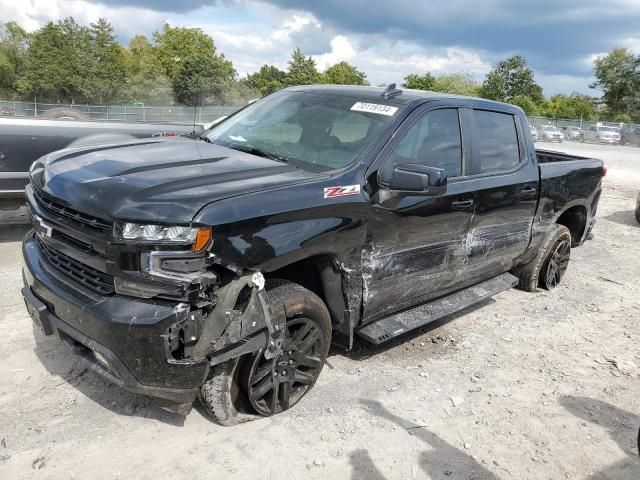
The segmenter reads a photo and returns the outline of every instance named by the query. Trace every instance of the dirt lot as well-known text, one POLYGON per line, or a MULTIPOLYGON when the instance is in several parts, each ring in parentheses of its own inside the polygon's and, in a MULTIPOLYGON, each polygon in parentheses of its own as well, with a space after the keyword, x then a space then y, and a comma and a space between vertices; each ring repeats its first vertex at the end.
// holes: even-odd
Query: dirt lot
POLYGON ((640 228, 632 212, 640 185, 640 149, 573 144, 550 147, 604 159, 609 169, 594 239, 572 253, 572 260, 563 284, 556 291, 531 294, 511 289, 478 307, 378 350, 359 343, 351 354, 333 353, 314 391, 290 412, 233 428, 218 427, 194 410, 186 419, 165 412, 144 398, 115 388, 81 367, 57 339, 34 332, 20 297, 20 239, 27 227, 19 225, 21 214, 4 215, 0 234, 0 416, 0 478, 114 479, 119 478, 247 478, 486 479, 640 479, 640 460, 634 445, 640 422, 640 228))

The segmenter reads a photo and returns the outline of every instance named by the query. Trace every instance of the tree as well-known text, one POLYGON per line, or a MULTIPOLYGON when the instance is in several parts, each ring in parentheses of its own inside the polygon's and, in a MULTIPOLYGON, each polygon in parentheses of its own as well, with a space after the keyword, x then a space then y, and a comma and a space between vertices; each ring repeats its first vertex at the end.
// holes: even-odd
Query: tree
POLYGON ((43 100, 67 102, 74 101, 85 101, 86 84, 90 75, 86 57, 91 49, 91 41, 88 29, 77 24, 73 18, 69 17, 55 24, 50 22, 32 34, 29 48, 25 57, 24 71, 16 81, 16 86, 19 93, 29 98, 36 97, 43 100))
POLYGON ((13 96, 14 90, 14 83, 23 71, 29 36, 26 31, 14 22, 8 22, 5 24, 0 24, 0 92, 7 96, 13 96))
POLYGON ((104 18, 100 18, 97 22, 90 25, 89 31, 91 47, 87 60, 89 73, 85 87, 85 96, 95 102, 103 104, 114 101, 121 95, 124 85, 126 72, 125 67, 125 50, 116 40, 113 34, 113 26, 104 18))
POLYGON ((433 91, 436 83, 436 78, 430 73, 428 72, 423 75, 413 73, 408 75, 404 79, 403 86, 404 88, 413 89, 433 91))
POLYGON ((342 61, 328 68, 321 76, 321 82, 329 84, 352 85, 368 85, 365 74, 357 69, 355 66, 349 64, 348 62, 342 61))
POLYGON ((558 94, 553 96, 544 103, 541 109, 542 115, 553 118, 581 118, 586 120, 590 120, 596 118, 597 104, 597 99, 575 92, 570 95, 558 94))
POLYGON ((458 73, 454 73, 452 74, 446 74, 438 75, 433 83, 432 90, 438 92, 442 92, 460 95, 473 96, 478 96, 479 93, 480 85, 475 81, 471 75, 458 73))
POLYGON ((285 82, 288 85, 306 85, 316 83, 319 81, 320 77, 314 60, 310 57, 306 57, 299 48, 296 48, 292 54, 292 56, 288 63, 289 67, 286 75, 285 82))
POLYGON ((125 52, 125 83, 122 95, 125 100, 131 102, 140 102, 160 104, 173 102, 173 94, 171 83, 165 73, 164 69, 157 56, 153 46, 144 35, 136 35, 130 42, 125 52))
POLYGON ((526 60, 520 56, 514 56, 498 63, 487 75, 481 87, 480 92, 481 96, 493 100, 505 102, 512 102, 520 97, 526 97, 537 103, 543 101, 542 89, 535 81, 533 71, 527 67, 526 60))
POLYGON ((640 117, 640 56, 636 56, 630 51, 624 48, 615 48, 605 56, 597 58, 594 62, 594 74, 597 80, 590 88, 597 88, 603 91, 603 101, 607 108, 609 116, 626 115, 636 118, 640 117))
POLYGON ((180 68, 176 73, 173 80, 173 89, 176 99, 180 103, 188 105, 203 105, 206 98, 210 95, 218 95, 222 94, 226 85, 234 79, 236 73, 231 62, 226 60, 222 57, 207 54, 203 53, 193 54, 183 59, 180 68))
POLYGON ((172 81, 182 67, 182 63, 189 57, 193 58, 196 55, 207 55, 216 56, 216 50, 213 39, 198 28, 172 27, 168 23, 163 26, 162 31, 156 31, 153 35, 155 52, 160 63, 163 67, 167 76, 172 81))
POLYGON ((256 91, 261 95, 266 95, 282 88, 285 86, 286 77, 287 73, 272 65, 266 65, 266 64, 261 67, 259 71, 247 76, 245 83, 251 88, 256 91))

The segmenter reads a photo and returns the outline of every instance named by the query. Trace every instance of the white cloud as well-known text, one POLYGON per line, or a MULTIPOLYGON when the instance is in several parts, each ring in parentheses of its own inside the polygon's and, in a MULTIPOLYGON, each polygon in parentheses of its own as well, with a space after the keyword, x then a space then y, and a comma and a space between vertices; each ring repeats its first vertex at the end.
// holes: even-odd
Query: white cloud
POLYGON ((73 1, 59 0, 0 0, 0 10, 4 21, 14 20, 28 31, 33 31, 50 21, 57 21, 70 16, 74 18, 78 23, 87 25, 103 17, 108 18, 119 34, 128 38, 140 32, 141 24, 140 19, 144 19, 144 31, 151 25, 156 26, 160 25, 166 21, 166 15, 152 10, 136 7, 120 7, 116 8, 97 3, 80 0, 73 1))
POLYGON ((334 64, 344 61, 351 61, 355 59, 358 54, 347 37, 343 35, 337 35, 332 38, 330 43, 331 47, 331 51, 323 54, 313 56, 320 71, 322 71, 334 64))

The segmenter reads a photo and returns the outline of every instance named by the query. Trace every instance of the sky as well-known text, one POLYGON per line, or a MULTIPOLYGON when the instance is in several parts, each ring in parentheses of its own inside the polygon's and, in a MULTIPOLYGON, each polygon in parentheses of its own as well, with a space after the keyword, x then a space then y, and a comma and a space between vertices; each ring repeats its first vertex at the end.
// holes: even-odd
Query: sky
POLYGON ((366 73, 371 84, 400 82, 409 73, 466 73, 481 81, 492 66, 502 59, 517 54, 526 57, 546 95, 576 92, 596 94, 591 88, 593 60, 620 45, 640 54, 640 0, 449 0, 445 1, 392 0, 116 0, 0 0, 0 21, 14 20, 31 32, 47 22, 73 16, 79 23, 86 24, 106 16, 113 25, 119 40, 125 44, 136 33, 150 35, 166 22, 174 26, 197 27, 213 37, 218 50, 231 60, 241 77, 258 69, 267 62, 285 70, 292 51, 296 46, 315 59, 320 70, 340 61, 348 61, 366 73))

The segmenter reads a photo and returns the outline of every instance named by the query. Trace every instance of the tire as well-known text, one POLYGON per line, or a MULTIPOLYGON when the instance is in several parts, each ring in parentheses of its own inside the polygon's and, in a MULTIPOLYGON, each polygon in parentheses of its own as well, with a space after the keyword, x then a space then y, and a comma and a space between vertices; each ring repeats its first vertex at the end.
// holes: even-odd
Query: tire
POLYGON ((199 399, 207 414, 216 422, 225 426, 231 426, 279 413, 292 407, 312 389, 323 367, 329 350, 331 338, 331 319, 325 303, 314 293, 295 283, 276 281, 271 289, 267 284, 269 301, 273 316, 285 316, 287 332, 281 355, 271 360, 264 359, 263 350, 213 367, 199 394, 199 399), (270 383, 271 387, 259 398, 260 391, 270 383), (301 349, 310 343, 309 353, 301 349), (302 334, 299 343, 295 343, 298 334, 302 334), (313 366, 306 365, 312 358, 313 366), (278 378, 278 382, 273 382, 273 375, 278 378))
POLYGON ((39 118, 48 119, 75 120, 90 120, 89 116, 82 112, 71 108, 55 107, 48 110, 39 116, 39 118))
POLYGON ((530 263, 518 268, 512 272, 517 276, 519 281, 518 288, 530 292, 535 292, 541 287, 551 291, 561 280, 566 270, 569 261, 572 238, 569 229, 562 225, 554 224, 549 231, 545 240, 541 246, 535 259, 530 263), (555 276, 554 280, 548 278, 554 269, 554 265, 559 266, 560 271, 555 276))

